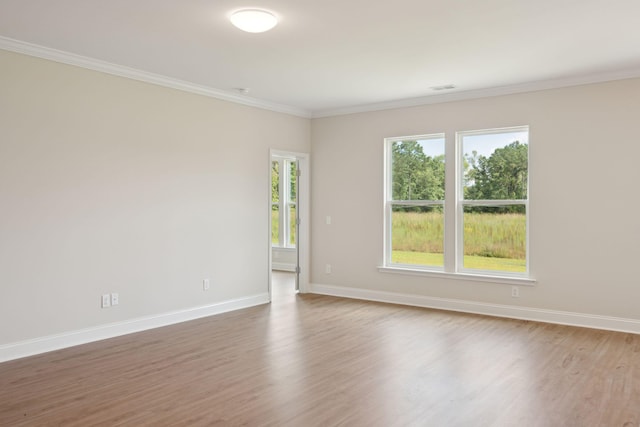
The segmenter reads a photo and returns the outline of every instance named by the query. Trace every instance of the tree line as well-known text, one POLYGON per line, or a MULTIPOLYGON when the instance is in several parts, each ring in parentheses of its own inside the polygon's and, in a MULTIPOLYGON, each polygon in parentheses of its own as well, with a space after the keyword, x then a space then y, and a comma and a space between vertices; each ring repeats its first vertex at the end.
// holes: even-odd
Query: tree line
MULTIPOLYGON (((514 141, 504 147, 497 149, 488 157, 474 151, 470 154, 465 153, 463 162, 464 172, 464 199, 469 200, 519 200, 527 198, 528 157, 528 145, 514 141)), ((445 184, 445 155, 427 156, 421 144, 416 139, 392 143, 392 191, 394 200, 444 200, 445 184)), ((485 212, 524 212, 524 207, 520 205, 496 208, 484 207, 469 208, 468 211, 485 212)), ((406 210, 434 210, 414 207, 396 208, 406 210)))

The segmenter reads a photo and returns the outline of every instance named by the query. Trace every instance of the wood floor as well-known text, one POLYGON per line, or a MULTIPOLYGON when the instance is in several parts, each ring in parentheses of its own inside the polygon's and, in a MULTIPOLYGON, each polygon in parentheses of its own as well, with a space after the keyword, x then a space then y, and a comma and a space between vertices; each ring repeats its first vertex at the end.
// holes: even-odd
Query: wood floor
POLYGON ((640 336, 636 335, 495 318, 312 295, 294 295, 289 276, 283 273, 274 275, 274 303, 0 364, 0 426, 11 426, 405 426, 638 426, 640 422, 640 336))

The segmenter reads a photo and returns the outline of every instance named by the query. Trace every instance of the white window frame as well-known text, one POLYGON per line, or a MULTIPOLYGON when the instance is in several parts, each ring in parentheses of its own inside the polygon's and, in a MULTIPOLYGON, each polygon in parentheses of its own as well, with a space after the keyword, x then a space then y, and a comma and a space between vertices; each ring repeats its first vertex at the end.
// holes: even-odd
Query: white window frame
MULTIPOLYGON (((528 160, 527 199, 523 200, 464 200, 463 184, 464 180, 464 154, 462 148, 462 140, 464 136, 473 135, 496 134, 520 131, 529 131, 529 126, 520 126, 456 132, 454 136, 444 133, 437 133, 399 137, 384 138, 384 235, 383 239, 384 261, 379 271, 383 272, 468 280, 483 282, 528 285, 536 282, 531 276, 530 253, 530 208, 530 160, 528 160), (398 202, 393 200, 392 173, 392 143, 405 140, 420 140, 438 138, 445 137, 445 161, 444 240, 444 267, 397 264, 391 262, 392 247, 391 236, 392 230, 391 217, 393 204, 398 202), (502 206, 522 203, 525 207, 526 239, 526 272, 519 273, 490 270, 464 269, 463 264, 463 212, 464 206, 502 206)), ((425 205, 425 201, 418 201, 419 206, 425 205)))
MULTIPOLYGON (((419 268, 431 271, 445 271, 444 266, 422 266, 394 263, 391 262, 392 256, 392 209, 394 205, 413 206, 442 206, 446 211, 446 195, 444 200, 393 200, 393 194, 392 167, 392 147, 394 143, 409 140, 426 140, 445 139, 445 168, 446 166, 446 140, 444 132, 434 134, 387 138, 385 140, 385 213, 385 237, 384 241, 385 253, 385 265, 408 269, 419 268)), ((446 236, 443 244, 446 245, 446 236)), ((446 177, 445 179, 445 188, 446 186, 446 177)))

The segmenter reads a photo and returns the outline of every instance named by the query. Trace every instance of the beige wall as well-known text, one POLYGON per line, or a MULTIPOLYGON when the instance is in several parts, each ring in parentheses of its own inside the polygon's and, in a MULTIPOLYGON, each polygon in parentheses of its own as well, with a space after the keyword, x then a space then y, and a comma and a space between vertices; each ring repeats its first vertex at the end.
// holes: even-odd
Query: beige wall
POLYGON ((640 79, 613 82, 528 93, 312 120, 312 283, 319 284, 499 304, 636 319, 640 319, 640 290, 636 269, 639 255, 638 184, 640 177, 640 144, 635 130, 640 113, 640 79), (383 260, 383 137, 444 132, 452 138, 455 131, 483 129, 517 125, 530 125, 530 255, 532 276, 538 281, 535 286, 521 288, 521 298, 513 299, 508 285, 400 275, 377 272, 383 260), (325 225, 325 215, 332 215, 332 225, 325 225), (325 274, 326 263, 332 264, 332 274, 325 274))
POLYGON ((310 150, 310 120, 226 102, 0 50, 0 326, 0 345, 14 342, 206 305, 267 292, 269 240, 269 148, 305 152, 310 150), (108 309, 100 309, 100 294, 118 291, 121 305, 108 309), (211 291, 202 291, 202 278, 211 278, 211 291))
POLYGON ((269 148, 312 153, 312 226, 311 233, 312 283, 379 291, 640 319, 640 296, 634 271, 638 256, 637 186, 640 151, 634 125, 640 112, 640 79, 311 120, 243 106, 0 50, 0 345, 207 305, 267 292, 269 237, 268 202, 269 148), (531 191, 531 270, 538 283, 513 300, 508 285, 384 274, 376 270, 382 263, 382 162, 384 137, 478 129, 530 125, 531 191), (117 308, 99 309, 100 294, 118 291, 121 302, 117 308), (212 289, 203 293, 201 280, 210 277, 212 289), (332 264, 332 275, 323 272, 326 263, 332 264), (332 215, 332 225, 325 225, 326 215, 332 215))

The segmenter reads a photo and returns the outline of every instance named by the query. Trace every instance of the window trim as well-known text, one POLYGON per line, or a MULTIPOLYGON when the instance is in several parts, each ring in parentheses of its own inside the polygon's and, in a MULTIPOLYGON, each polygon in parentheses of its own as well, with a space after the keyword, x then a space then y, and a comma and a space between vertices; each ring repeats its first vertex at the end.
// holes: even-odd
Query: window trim
POLYGON ((464 184, 464 154, 462 148, 462 140, 464 136, 475 135, 485 135, 524 131, 530 134, 529 125, 517 126, 467 131, 456 131, 453 138, 444 132, 384 138, 384 195, 383 244, 384 252, 383 265, 377 268, 380 272, 477 281, 518 285, 532 285, 537 281, 531 277, 530 250, 530 155, 527 159, 527 199, 505 200, 464 200, 463 188, 464 184), (525 205, 526 272, 512 272, 464 268, 463 213, 465 206, 503 206, 506 205, 525 205), (407 140, 435 139, 444 137, 445 143, 445 199, 441 201, 393 201, 392 143, 407 140), (418 206, 442 205, 444 209, 444 267, 392 263, 392 206, 399 203, 418 206))
POLYGON ((384 273, 398 274, 425 277, 439 278, 444 279, 454 279, 478 282, 486 282, 521 286, 534 285, 537 281, 535 278, 529 277, 502 275, 491 275, 489 271, 485 274, 479 274, 484 270, 471 270, 474 272, 451 272, 439 271, 435 269, 426 269, 419 266, 405 266, 401 264, 395 264, 391 266, 382 265, 378 267, 378 271, 384 273))

